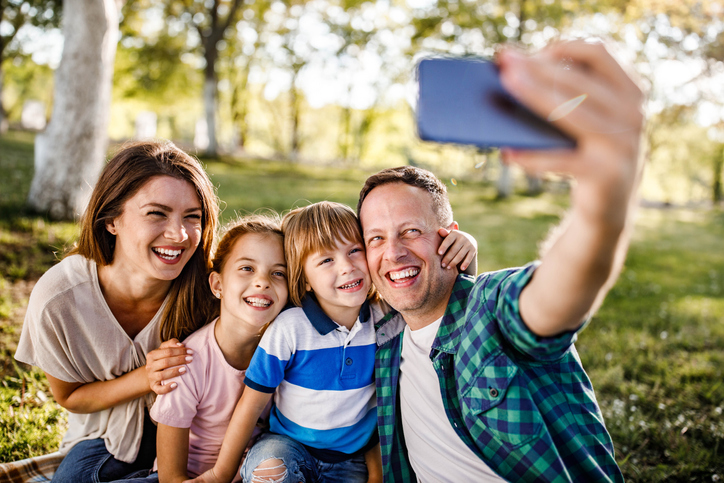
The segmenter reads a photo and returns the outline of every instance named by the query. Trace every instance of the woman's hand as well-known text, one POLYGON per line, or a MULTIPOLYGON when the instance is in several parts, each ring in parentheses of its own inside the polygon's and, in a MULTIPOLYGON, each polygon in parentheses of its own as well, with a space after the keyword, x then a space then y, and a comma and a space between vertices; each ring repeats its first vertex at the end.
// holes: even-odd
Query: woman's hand
POLYGON ((149 352, 146 356, 146 370, 149 386, 152 391, 159 395, 168 393, 176 388, 176 383, 165 384, 165 381, 181 375, 186 372, 186 364, 190 363, 193 359, 193 351, 187 348, 175 338, 162 343, 159 348, 149 352))

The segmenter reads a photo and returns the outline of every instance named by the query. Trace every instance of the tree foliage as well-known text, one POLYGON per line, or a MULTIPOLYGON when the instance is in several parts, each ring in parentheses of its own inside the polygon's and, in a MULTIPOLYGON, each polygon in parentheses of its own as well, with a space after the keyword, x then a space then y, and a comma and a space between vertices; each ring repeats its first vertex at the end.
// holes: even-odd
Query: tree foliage
POLYGON ((0 67, 5 59, 10 58, 22 51, 22 43, 14 41, 18 33, 24 26, 29 25, 43 29, 59 27, 62 0, 5 0, 0 3, 0 21, 4 28, 0 30, 0 67))
POLYGON ((58 26, 60 22, 61 0, 5 0, 0 2, 0 134, 7 127, 6 114, 3 103, 4 69, 4 64, 7 59, 12 59, 22 55, 22 42, 16 40, 21 29, 26 26, 34 26, 42 30, 58 26))

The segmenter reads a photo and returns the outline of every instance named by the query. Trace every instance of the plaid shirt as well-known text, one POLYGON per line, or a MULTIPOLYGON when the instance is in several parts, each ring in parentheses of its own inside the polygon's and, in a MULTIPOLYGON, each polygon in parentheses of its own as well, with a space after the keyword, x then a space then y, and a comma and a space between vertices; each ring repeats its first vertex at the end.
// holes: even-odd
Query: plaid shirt
MULTIPOLYGON (((518 300, 522 289, 530 279, 537 264, 531 264, 523 268, 486 273, 475 280, 465 275, 458 276, 429 357, 437 374, 447 417, 458 435, 492 470, 510 482, 623 482, 623 477, 615 461, 613 444, 607 431, 591 385, 573 345, 577 334, 571 331, 552 338, 539 338, 524 325, 518 310, 518 300)), ((376 376, 379 432, 385 482, 416 482, 416 477, 408 459, 399 411, 398 383, 404 323, 401 314, 392 312, 377 324, 376 376)))

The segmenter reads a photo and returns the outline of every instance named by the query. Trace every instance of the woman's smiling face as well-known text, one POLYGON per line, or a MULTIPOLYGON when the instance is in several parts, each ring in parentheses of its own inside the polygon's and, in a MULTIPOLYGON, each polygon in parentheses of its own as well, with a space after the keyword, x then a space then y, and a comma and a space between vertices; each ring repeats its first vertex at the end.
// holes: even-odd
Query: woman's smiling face
POLYGON ((106 229, 116 237, 113 260, 112 265, 122 268, 130 274, 142 274, 150 279, 170 281, 178 277, 198 246, 202 231, 202 207, 193 185, 187 181, 167 176, 157 176, 150 179, 130 198, 124 203, 122 214, 106 224, 106 229))

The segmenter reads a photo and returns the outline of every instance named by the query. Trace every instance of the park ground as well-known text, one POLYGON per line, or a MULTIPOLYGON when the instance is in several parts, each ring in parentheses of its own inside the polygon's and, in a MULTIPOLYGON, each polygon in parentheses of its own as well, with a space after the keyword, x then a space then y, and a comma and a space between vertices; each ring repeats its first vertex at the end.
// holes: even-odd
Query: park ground
MULTIPOLYGON (((576 347, 591 379, 615 446, 617 459, 628 482, 724 482, 724 213, 720 208, 641 208, 624 271, 599 312, 579 337, 576 347)), ((13 358, 30 291, 41 274, 59 260, 78 235, 77 223, 50 221, 23 208, 33 171, 33 137, 27 133, 12 132, 0 139, 0 385, 0 463, 55 451, 66 426, 64 412, 53 400, 42 372, 16 363, 13 358)), ((448 183, 456 221, 477 238, 479 246, 479 272, 519 265, 536 258, 537 244, 565 213, 567 202, 565 194, 544 193, 538 197, 515 196, 505 201, 496 200, 494 186, 485 183, 462 180, 448 183)), ((328 199, 356 205, 358 191, 368 173, 361 170, 304 166, 278 162, 224 158, 204 161, 224 206, 222 221, 264 207, 282 211, 306 202, 328 199)))

